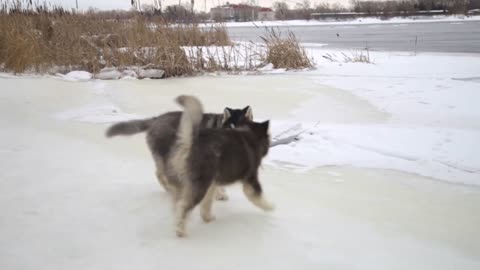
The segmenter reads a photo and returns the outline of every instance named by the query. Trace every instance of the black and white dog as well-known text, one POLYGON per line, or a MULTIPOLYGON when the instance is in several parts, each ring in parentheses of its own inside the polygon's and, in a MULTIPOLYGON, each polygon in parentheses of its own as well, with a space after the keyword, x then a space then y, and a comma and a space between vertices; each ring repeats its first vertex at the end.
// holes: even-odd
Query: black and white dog
POLYGON ((176 217, 176 235, 182 237, 186 235, 186 219, 188 215, 196 205, 201 204, 200 214, 204 221, 208 222, 214 219, 211 209, 217 186, 223 186, 238 182, 243 183, 243 190, 247 198, 256 206, 266 211, 273 210, 273 205, 264 199, 262 188, 258 178, 258 169, 263 158, 267 155, 270 143, 269 128, 269 121, 258 123, 251 121, 243 121, 234 129, 202 128, 204 116, 202 106, 197 98, 190 96, 179 96, 176 100, 184 109, 178 128, 177 135, 170 154, 169 154, 164 167, 169 186, 174 198, 176 217))
MULTIPOLYGON (((108 137, 119 135, 131 135, 142 132, 147 132, 147 143, 154 159, 156 166, 156 175, 159 182, 167 191, 170 191, 168 181, 164 173, 165 162, 171 154, 172 147, 176 140, 177 132, 182 114, 180 111, 166 113, 156 117, 146 119, 129 121, 117 123, 113 125, 107 130, 106 135, 108 137)), ((235 109, 225 108, 223 114, 205 113, 201 115, 201 119, 198 128, 233 128, 242 123, 253 120, 252 108, 248 106, 243 109, 235 109)), ((220 187, 215 195, 218 200, 226 200, 228 197, 224 189, 220 187)))

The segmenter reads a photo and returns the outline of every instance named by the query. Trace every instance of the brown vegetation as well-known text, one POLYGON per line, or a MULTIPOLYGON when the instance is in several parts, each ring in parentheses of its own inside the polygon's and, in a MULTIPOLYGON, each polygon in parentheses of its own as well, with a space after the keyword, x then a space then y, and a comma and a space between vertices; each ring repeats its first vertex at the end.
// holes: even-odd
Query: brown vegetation
POLYGON ((58 8, 47 11, 38 6, 35 10, 27 10, 23 9, 13 10, 1 9, 0 14, 0 63, 3 70, 17 73, 29 71, 42 73, 50 71, 54 67, 64 71, 78 69, 95 72, 105 67, 147 66, 165 70, 166 76, 176 76, 192 74, 194 71, 181 46, 229 45, 230 41, 224 28, 214 28, 202 29, 193 24, 176 26, 165 23, 148 21, 140 14, 128 20, 122 20, 108 19, 95 13, 79 14, 72 13, 58 8))
POLYGON ((369 50, 367 49, 364 51, 361 50, 357 51, 352 51, 348 54, 343 52, 340 53, 340 56, 334 53, 327 53, 324 55, 322 57, 332 62, 345 63, 362 63, 371 64, 375 63, 371 60, 369 50))
POLYGON ((24 8, 20 5, 13 8, 0 7, 0 71, 19 73, 31 72, 38 73, 65 73, 72 70, 83 70, 96 73, 102 69, 111 67, 122 70, 133 66, 165 70, 165 77, 189 75, 204 71, 231 71, 254 70, 265 62, 271 62, 277 68, 293 69, 311 67, 312 63, 291 32, 285 39, 272 30, 268 30, 265 39, 266 46, 259 46, 255 43, 239 46, 233 45, 225 28, 221 27, 202 28, 195 24, 170 24, 157 17, 150 17, 140 13, 122 13, 116 19, 113 13, 95 12, 77 13, 54 7, 40 6, 24 8))
POLYGON ((313 67, 313 61, 308 56, 305 51, 300 45, 295 35, 290 31, 288 31, 286 37, 282 37, 281 33, 273 28, 266 28, 266 33, 264 37, 262 37, 266 45, 266 57, 265 62, 274 64, 274 68, 298 69, 309 68, 313 67))

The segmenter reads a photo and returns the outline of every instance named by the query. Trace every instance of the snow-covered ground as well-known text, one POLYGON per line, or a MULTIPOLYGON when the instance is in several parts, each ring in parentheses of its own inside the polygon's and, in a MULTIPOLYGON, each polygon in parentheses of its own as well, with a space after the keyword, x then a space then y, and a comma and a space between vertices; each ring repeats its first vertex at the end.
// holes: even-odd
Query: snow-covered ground
MULTIPOLYGON (((410 23, 418 23, 441 22, 453 22, 476 21, 480 20, 480 16, 456 16, 450 15, 446 16, 442 15, 428 17, 424 16, 412 17, 395 17, 388 19, 384 19, 373 17, 363 18, 359 18, 348 20, 329 21, 329 20, 291 20, 279 21, 280 20, 271 21, 238 22, 228 22, 221 24, 227 27, 250 27, 257 26, 262 27, 269 26, 267 27, 286 26, 305 26, 328 25, 340 25, 363 24, 387 24, 410 23)), ((220 25, 215 23, 206 23, 201 26, 210 27, 220 25)))
POLYGON ((342 62, 342 52, 348 55, 356 52, 326 50, 309 48, 317 64, 315 71, 289 72, 264 69, 265 75, 233 76, 228 75, 160 80, 124 80, 110 81, 88 80, 88 74, 78 74, 72 77, 24 77, 0 76, 0 208, 0 269, 107 269, 189 269, 194 268, 227 269, 480 269, 480 161, 478 157, 480 132, 479 83, 480 57, 475 55, 418 54, 371 52, 370 57, 374 64, 342 62), (272 119, 272 137, 277 138, 300 133, 298 142, 273 147, 260 174, 266 194, 278 207, 272 214, 262 213, 249 204, 238 187, 229 187, 230 201, 214 203, 217 220, 211 224, 203 224, 195 211, 189 226, 190 237, 182 239, 175 238, 170 201, 155 179, 153 165, 142 135, 125 138, 106 139, 103 134, 108 123, 121 120, 154 115, 177 108, 172 99, 179 94, 193 94, 200 97, 208 111, 220 112, 225 106, 236 107, 252 106, 256 119, 272 119), (331 62, 321 56, 328 54, 337 56, 338 62, 331 62))
MULTIPOLYGON (((293 144, 276 147, 268 158, 271 163, 287 163, 292 167, 302 171, 324 165, 349 165, 374 168, 386 168, 411 172, 451 182, 474 185, 480 185, 480 158, 476 155, 480 150, 480 144, 476 143, 480 137, 480 110, 476 104, 480 97, 478 70, 480 70, 480 57, 476 55, 419 54, 403 53, 369 52, 372 64, 360 63, 344 63, 342 53, 351 56, 360 52, 310 50, 317 62, 317 70, 306 73, 312 83, 320 88, 324 85, 342 89, 348 92, 341 93, 311 89, 313 96, 297 109, 292 111, 291 117, 278 128, 278 132, 301 122, 304 127, 299 129, 303 139, 293 144), (340 98, 352 99, 350 93, 375 107, 378 120, 358 124, 358 120, 345 122, 343 117, 352 110, 351 105, 341 104, 343 113, 323 107, 323 103, 333 104, 340 98), (333 55, 340 62, 332 62, 320 56, 328 54, 333 55), (326 114, 330 116, 328 120, 320 120, 318 114, 326 114)), ((370 118, 376 114, 369 109, 370 118)), ((296 133, 292 130, 287 136, 296 133)))

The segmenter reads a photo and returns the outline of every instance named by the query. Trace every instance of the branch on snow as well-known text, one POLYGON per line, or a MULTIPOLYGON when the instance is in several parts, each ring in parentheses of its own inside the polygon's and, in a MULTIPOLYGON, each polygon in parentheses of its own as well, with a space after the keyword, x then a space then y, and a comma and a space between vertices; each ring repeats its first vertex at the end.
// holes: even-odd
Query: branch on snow
POLYGON ((299 136, 301 133, 297 134, 294 135, 290 136, 289 136, 285 138, 279 139, 271 142, 270 147, 273 147, 278 145, 287 144, 291 143, 291 142, 300 140, 299 136))

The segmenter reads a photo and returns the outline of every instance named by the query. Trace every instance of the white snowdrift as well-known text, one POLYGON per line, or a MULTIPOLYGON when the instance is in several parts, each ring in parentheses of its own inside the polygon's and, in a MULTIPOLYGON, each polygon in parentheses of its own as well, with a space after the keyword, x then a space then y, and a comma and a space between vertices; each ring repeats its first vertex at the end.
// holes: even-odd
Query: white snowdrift
MULTIPOLYGON (((322 57, 325 53, 350 54, 356 52, 324 50, 310 50, 317 63, 317 69, 308 73, 312 81, 319 89, 326 85, 344 90, 373 104, 377 110, 386 114, 376 116, 374 111, 362 110, 366 117, 377 118, 373 125, 369 123, 363 124, 353 123, 341 124, 317 120, 321 115, 349 122, 342 114, 351 114, 351 107, 336 103, 340 99, 352 100, 345 94, 317 91, 312 87, 310 100, 292 112, 291 120, 275 123, 273 135, 301 122, 300 139, 288 145, 280 145, 273 148, 268 158, 269 164, 289 168, 304 172, 320 166, 352 166, 372 168, 386 168, 405 171, 450 182, 474 185, 480 185, 480 159, 476 153, 480 152, 480 144, 476 143, 480 135, 480 109, 477 103, 480 98, 477 79, 480 68, 480 57, 476 55, 460 54, 454 55, 425 53, 417 55, 406 53, 369 52, 373 64, 332 62, 322 57), (327 104, 338 111, 331 116, 332 110, 327 104)), ((297 129, 283 136, 299 133, 297 129)))
MULTIPOLYGON (((480 185, 480 159, 477 154, 480 150, 477 143, 480 133, 469 131, 453 129, 399 126, 391 125, 333 125, 332 124, 303 124, 304 132, 298 136, 299 140, 286 145, 280 145, 273 147, 267 159, 268 164, 289 168, 301 172, 324 166, 354 166, 368 168, 384 168, 409 172, 450 182, 474 185, 480 185)), ((293 123, 283 123, 283 128, 289 127, 293 123)), ((276 126, 275 130, 282 130, 276 126)))
POLYGON ((64 79, 74 81, 86 81, 90 80, 93 76, 91 73, 84 71, 71 71, 63 76, 64 79))
POLYGON ((392 121, 452 127, 474 127, 479 128, 480 111, 477 105, 477 101, 479 97, 478 70, 480 70, 480 56, 469 54, 453 54, 423 53, 415 55, 411 53, 383 52, 369 52, 370 58, 373 64, 331 62, 322 57, 326 53, 340 55, 344 53, 351 56, 359 51, 315 50, 308 50, 314 57, 317 64, 317 70, 313 71, 314 76, 313 81, 320 85, 327 85, 346 90, 353 94, 366 100, 382 111, 387 112, 392 115, 392 121))

